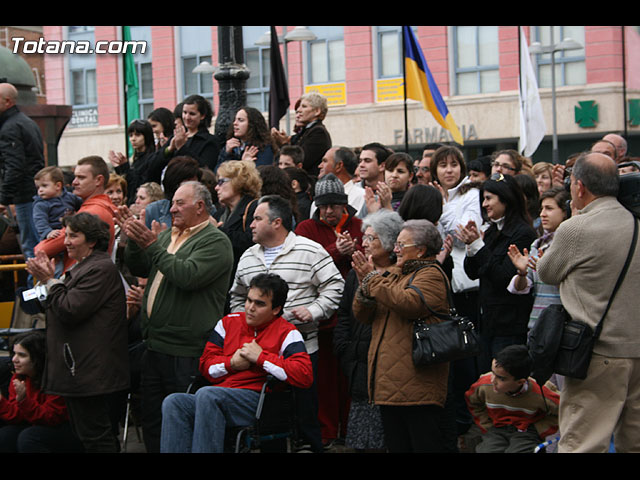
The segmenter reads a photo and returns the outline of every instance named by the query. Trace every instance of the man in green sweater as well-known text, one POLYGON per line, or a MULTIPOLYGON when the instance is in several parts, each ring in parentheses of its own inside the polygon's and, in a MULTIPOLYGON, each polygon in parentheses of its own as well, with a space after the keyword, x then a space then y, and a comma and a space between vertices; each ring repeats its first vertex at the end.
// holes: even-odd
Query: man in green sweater
POLYGON ((182 184, 174 195, 171 208, 172 228, 160 232, 154 224, 151 229, 147 228, 143 219, 135 219, 126 208, 119 209, 118 222, 129 239, 125 251, 125 262, 133 275, 148 278, 141 309, 141 327, 146 349, 142 362, 142 419, 144 439, 147 452, 159 452, 159 441, 161 426, 161 403, 169 393, 185 392, 193 377, 198 374, 198 362, 211 331, 222 316, 233 262, 231 243, 227 236, 210 222, 211 195, 200 182, 190 181, 182 184))
MULTIPOLYGON (((591 152, 581 155, 576 161, 571 174, 572 217, 562 223, 555 233, 552 245, 537 262, 537 270, 541 280, 548 284, 558 285, 562 304, 572 319, 586 323, 594 329, 603 314, 617 279, 624 265, 631 243, 635 218, 617 199, 619 179, 615 162, 606 155, 591 152)), ((640 411, 638 407, 640 396, 640 331, 638 327, 640 303, 637 287, 640 282, 640 248, 636 245, 636 250, 626 275, 605 318, 601 335, 595 343, 587 377, 583 380, 565 378, 560 397, 559 425, 561 437, 558 452, 607 452, 613 434, 617 452, 640 452, 640 411)))

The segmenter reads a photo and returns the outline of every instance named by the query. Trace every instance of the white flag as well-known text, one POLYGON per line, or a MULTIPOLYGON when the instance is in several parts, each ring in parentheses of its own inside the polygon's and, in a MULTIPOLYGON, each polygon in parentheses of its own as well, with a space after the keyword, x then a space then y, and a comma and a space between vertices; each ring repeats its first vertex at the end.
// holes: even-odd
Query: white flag
POLYGON ((537 83, 523 29, 520 27, 521 44, 520 61, 520 89, 519 93, 520 109, 520 133, 519 150, 524 156, 529 157, 533 154, 544 137, 546 129, 544 119, 537 83))

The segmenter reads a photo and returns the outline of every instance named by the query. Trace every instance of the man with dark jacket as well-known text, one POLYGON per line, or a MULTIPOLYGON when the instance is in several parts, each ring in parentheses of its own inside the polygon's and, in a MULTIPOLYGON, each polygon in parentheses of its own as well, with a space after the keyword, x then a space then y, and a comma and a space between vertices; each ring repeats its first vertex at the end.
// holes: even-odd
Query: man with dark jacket
POLYGON ((20 111, 16 105, 18 92, 14 86, 8 83, 0 83, 0 169, 2 177, 2 183, 0 197, 0 213, 4 213, 11 204, 15 205, 16 216, 20 232, 20 241, 23 252, 26 258, 33 258, 33 249, 39 240, 33 219, 33 198, 37 192, 34 181, 35 174, 44 167, 44 149, 42 137, 40 130, 36 123, 20 111))

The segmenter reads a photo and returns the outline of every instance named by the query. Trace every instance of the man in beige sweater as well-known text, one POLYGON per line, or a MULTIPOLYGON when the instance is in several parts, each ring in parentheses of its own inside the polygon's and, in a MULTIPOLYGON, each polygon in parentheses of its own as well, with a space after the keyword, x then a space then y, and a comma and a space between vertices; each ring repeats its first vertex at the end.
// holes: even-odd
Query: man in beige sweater
MULTIPOLYGON (((536 265, 541 281, 559 286, 562 303, 572 319, 588 323, 594 330, 603 313, 631 246, 634 216, 616 200, 619 179, 614 161, 605 155, 597 153, 586 153, 579 157, 572 170, 571 187, 573 216, 561 224, 555 234, 553 243, 536 265)), ((586 379, 581 380, 566 378, 561 392, 559 422, 561 439, 559 445, 559 452, 607 452, 613 433, 617 452, 640 452, 640 319, 640 297, 636 288, 640 283, 640 248, 636 247, 636 251, 626 276, 605 319, 602 332, 594 347, 594 352, 586 379)))

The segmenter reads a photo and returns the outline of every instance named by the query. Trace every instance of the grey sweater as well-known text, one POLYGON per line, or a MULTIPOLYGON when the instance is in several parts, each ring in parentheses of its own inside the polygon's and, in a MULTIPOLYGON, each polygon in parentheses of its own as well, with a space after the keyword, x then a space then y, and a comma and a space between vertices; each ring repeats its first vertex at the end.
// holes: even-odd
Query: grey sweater
MULTIPOLYGON (((634 216, 613 197, 601 197, 590 203, 576 215, 562 223, 556 231, 553 242, 547 251, 537 263, 537 270, 541 280, 546 283, 559 286, 562 303, 573 319, 585 322, 594 328, 604 311, 617 279, 622 269, 631 244, 634 216)), ((627 274, 606 317, 602 333, 594 348, 594 352, 611 357, 628 358, 640 358, 640 298, 638 290, 640 283, 640 241, 627 274)))

